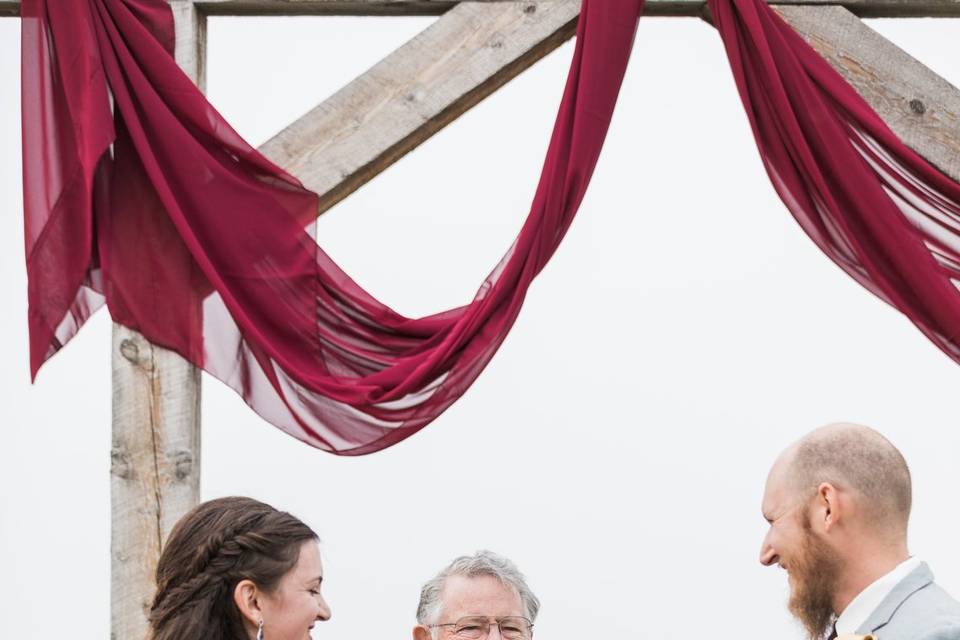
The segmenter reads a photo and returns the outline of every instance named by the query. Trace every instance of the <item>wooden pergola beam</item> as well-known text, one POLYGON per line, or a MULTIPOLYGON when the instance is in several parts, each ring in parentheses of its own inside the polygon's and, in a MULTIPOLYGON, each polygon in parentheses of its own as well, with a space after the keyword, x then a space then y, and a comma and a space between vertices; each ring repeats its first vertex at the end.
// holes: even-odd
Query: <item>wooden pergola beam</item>
MULTIPOLYGON (((195 0, 195 6, 206 15, 439 15, 460 4, 462 0, 195 0)), ((840 6, 861 17, 960 17, 960 0, 768 0, 769 4, 801 6, 840 6)), ((655 16, 694 17, 702 15, 706 4, 705 0, 647 0, 646 15, 655 16)), ((18 16, 20 0, 0 0, 0 16, 18 16)), ((525 0, 469 0, 470 2, 493 3, 525 3, 525 0)))
POLYGON ((261 152, 321 196, 318 214, 333 206, 575 34, 581 0, 557 0, 546 2, 465 2, 454 7, 436 22, 260 147, 261 152))
POLYGON ((849 11, 837 6, 818 7, 778 7, 777 11, 849 82, 905 143, 951 178, 960 181, 960 90, 868 26, 849 11))
MULTIPOLYGON (((111 489, 111 639, 141 639, 147 635, 147 614, 154 591, 154 577, 161 548, 174 525, 184 513, 198 504, 200 498, 201 428, 201 388, 200 371, 174 352, 152 344, 134 330, 114 323, 112 335, 112 437, 110 483, 111 489)), ((177 42, 175 57, 178 64, 200 88, 204 88, 205 20, 188 0, 169 0, 173 11, 177 42)))
MULTIPOLYGON (((438 15, 461 3, 461 0, 195 0, 198 6, 208 15, 396 15, 438 15)), ((768 0, 768 4, 783 5, 805 5, 810 6, 839 5, 862 17, 960 17, 960 0, 768 0)), ((647 0, 645 11, 646 16, 685 17, 701 16, 707 6, 705 0, 647 0)), ((466 0, 472 2, 530 4, 528 0, 466 0)))

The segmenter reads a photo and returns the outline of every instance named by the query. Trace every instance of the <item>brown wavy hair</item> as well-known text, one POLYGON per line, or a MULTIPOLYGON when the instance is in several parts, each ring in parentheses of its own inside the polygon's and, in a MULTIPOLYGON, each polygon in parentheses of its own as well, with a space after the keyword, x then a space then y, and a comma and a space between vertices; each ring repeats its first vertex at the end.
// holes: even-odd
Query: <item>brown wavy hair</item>
POLYGON ((236 585, 245 578, 253 581, 260 589, 270 592, 284 575, 297 564, 302 543, 319 538, 309 527, 295 517, 256 500, 244 497, 226 497, 202 503, 184 516, 175 526, 160 556, 156 574, 157 591, 149 614, 151 640, 248 640, 242 618, 233 598, 236 585))

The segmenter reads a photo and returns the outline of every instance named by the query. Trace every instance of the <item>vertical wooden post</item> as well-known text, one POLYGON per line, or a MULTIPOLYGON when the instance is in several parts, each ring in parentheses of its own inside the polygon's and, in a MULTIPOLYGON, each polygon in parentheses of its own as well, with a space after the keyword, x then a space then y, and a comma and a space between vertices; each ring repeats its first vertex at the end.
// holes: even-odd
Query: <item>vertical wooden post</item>
MULTIPOLYGON (((111 640, 138 640, 146 637, 148 612, 154 589, 154 575, 161 546, 176 521, 199 501, 200 471, 200 372, 176 354, 151 344, 141 334, 114 324, 112 346, 113 406, 111 468, 111 640)), ((181 67, 202 87, 205 55, 205 20, 190 0, 170 0, 176 22, 177 36, 176 58, 181 67)))

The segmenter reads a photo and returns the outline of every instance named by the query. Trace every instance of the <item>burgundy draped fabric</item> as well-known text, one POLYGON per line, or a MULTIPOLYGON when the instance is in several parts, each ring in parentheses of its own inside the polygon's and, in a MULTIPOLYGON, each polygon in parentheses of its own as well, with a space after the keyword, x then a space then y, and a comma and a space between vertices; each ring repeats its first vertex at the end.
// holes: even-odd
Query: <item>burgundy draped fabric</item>
MULTIPOLYGON (((423 318, 403 318, 365 292, 330 260, 309 234, 318 198, 243 142, 172 61, 173 23, 165 0, 24 0, 22 10, 25 227, 29 286, 32 374, 56 352, 104 300, 115 320, 176 351, 233 387, 261 416, 302 441, 338 454, 357 455, 382 449, 415 433, 461 396, 497 350, 516 317, 529 286, 557 248, 584 195, 606 134, 631 50, 643 0, 584 0, 570 73, 534 201, 520 235, 468 305, 423 318)), ((761 0, 708 0, 764 162, 776 190, 806 232, 830 258, 865 287, 907 315, 940 348, 960 362, 960 186, 906 147, 849 85, 761 0)))
POLYGON ((960 361, 960 187, 906 146, 859 95, 814 49, 762 0, 708 0, 715 24, 724 42, 738 88, 764 162, 775 189, 804 230, 836 264, 872 292, 904 313, 926 336, 955 361, 960 361))
POLYGON ((603 144, 629 56, 643 0, 585 0, 568 81, 530 214, 512 247, 465 306, 419 319, 404 318, 376 300, 343 273, 315 243, 308 229, 316 215, 317 197, 246 144, 208 103, 172 60, 173 22, 166 0, 24 0, 22 4, 24 179, 32 375, 105 300, 115 321, 143 333, 151 342, 174 350, 234 388, 264 418, 305 443, 342 455, 366 454, 394 444, 422 428, 465 392, 496 351, 515 320, 530 284, 555 251, 581 202, 603 144))

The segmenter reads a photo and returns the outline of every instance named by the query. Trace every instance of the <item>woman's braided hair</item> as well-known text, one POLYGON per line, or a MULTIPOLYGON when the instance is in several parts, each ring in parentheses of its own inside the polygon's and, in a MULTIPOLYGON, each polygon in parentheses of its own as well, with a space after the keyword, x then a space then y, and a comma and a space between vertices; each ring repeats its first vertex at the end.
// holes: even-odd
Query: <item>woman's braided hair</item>
POLYGON ((302 543, 318 538, 310 528, 292 515, 250 498, 242 497, 226 497, 203 503, 184 516, 174 527, 160 557, 156 574, 156 593, 149 615, 152 640, 247 640, 241 616, 233 597, 236 585, 245 578, 253 581, 259 588, 269 592, 297 562, 302 543))

